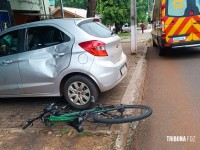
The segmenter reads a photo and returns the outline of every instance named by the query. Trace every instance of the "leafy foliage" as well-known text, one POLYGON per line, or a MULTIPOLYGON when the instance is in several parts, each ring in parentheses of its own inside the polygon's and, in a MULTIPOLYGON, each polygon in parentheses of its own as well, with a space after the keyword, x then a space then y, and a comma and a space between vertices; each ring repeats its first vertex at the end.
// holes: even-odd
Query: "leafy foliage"
MULTIPOLYGON (((89 0, 63 0, 63 6, 66 7, 70 7, 79 8, 86 9, 87 7, 87 1, 89 0)), ((60 0, 56 0, 55 3, 56 1, 55 5, 57 6, 60 6, 60 0)))
MULTIPOLYGON (((92 7, 92 10, 94 6, 90 6, 90 3, 95 2, 97 1, 96 8, 96 13, 99 13, 104 24, 108 25, 112 25, 114 24, 118 26, 122 26, 125 23, 129 23, 130 25, 130 13, 131 1, 129 0, 63 0, 63 6, 66 7, 72 7, 85 9, 90 11, 91 8, 89 7, 92 7)), ((151 12, 153 5, 153 0, 135 0, 137 3, 137 22, 147 22, 148 14, 147 16, 148 8, 148 1, 149 3, 149 9, 151 12)), ((56 6, 60 6, 60 0, 56 0, 56 6)))
POLYGON ((150 1, 146 0, 137 0, 137 5, 136 3, 137 7, 137 22, 139 23, 143 22, 147 22, 148 16, 149 16, 150 18, 151 14, 147 14, 151 12, 148 12, 148 8, 149 6, 149 11, 152 11, 153 5, 153 0, 148 0, 150 1), (148 3, 149 1, 149 5, 148 3))
POLYGON ((117 24, 121 24, 121 25, 125 23, 130 22, 130 0, 98 0, 97 5, 97 13, 98 11, 101 15, 101 18, 104 24, 109 25, 117 24))

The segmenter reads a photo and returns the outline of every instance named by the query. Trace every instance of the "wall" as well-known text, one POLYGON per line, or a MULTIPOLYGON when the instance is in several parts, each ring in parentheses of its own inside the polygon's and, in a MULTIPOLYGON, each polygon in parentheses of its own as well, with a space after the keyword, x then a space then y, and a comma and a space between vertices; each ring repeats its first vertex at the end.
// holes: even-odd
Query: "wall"
MULTIPOLYGON (((74 15, 64 12, 64 18, 76 18, 74 15)), ((53 16, 53 18, 61 18, 61 11, 60 10, 56 12, 53 16)))
POLYGON ((17 10, 32 11, 38 11, 42 14, 49 14, 49 0, 7 0, 10 1, 12 11, 13 10, 17 10), (44 1, 45 9, 44 9, 43 5, 43 1, 44 1))

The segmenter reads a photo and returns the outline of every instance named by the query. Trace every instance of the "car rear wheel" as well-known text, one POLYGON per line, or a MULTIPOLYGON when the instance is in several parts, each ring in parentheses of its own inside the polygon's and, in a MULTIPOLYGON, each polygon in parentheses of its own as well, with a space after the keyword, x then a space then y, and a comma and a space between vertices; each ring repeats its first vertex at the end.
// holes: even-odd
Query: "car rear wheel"
POLYGON ((164 48, 159 47, 159 56, 165 56, 166 54, 166 49, 164 48))
POLYGON ((97 87, 94 82, 90 79, 84 76, 80 75, 75 75, 77 76, 73 76, 66 81, 64 87, 64 96, 67 102, 73 107, 79 109, 87 109, 91 104, 91 96, 94 96, 95 100, 97 100, 99 95, 99 91, 97 87))
POLYGON ((157 45, 154 40, 152 40, 153 42, 153 47, 157 47, 157 45))

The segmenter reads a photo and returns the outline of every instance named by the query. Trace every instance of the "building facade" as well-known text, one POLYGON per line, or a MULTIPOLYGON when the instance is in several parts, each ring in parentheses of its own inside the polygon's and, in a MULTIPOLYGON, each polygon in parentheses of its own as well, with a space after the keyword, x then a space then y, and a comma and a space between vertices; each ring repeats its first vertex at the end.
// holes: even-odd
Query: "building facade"
POLYGON ((0 30, 2 30, 10 26, 17 25, 29 22, 43 20, 41 19, 46 19, 50 18, 49 0, 0 0, 0 30))

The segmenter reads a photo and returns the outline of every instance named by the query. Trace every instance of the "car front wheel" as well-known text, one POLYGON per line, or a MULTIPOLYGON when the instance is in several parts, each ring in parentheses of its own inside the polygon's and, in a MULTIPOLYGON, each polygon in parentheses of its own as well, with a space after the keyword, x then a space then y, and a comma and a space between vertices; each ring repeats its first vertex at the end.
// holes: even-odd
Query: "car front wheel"
POLYGON ((91 104, 91 96, 94 96, 95 100, 97 100, 99 95, 99 91, 97 87, 94 82, 90 79, 84 76, 80 75, 75 75, 77 76, 73 76, 66 81, 64 87, 64 96, 67 102, 73 107, 79 109, 87 109, 91 104))

